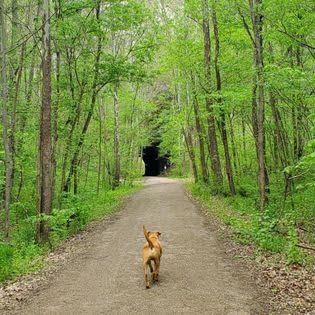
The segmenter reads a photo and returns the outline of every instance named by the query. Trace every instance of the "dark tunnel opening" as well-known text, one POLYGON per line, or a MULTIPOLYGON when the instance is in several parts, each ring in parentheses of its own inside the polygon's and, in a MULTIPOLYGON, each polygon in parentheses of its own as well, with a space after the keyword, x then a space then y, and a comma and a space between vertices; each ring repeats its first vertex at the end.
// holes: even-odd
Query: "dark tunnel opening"
POLYGON ((143 150, 143 160, 145 164, 145 172, 144 176, 158 176, 163 172, 169 167, 169 158, 166 156, 159 156, 159 149, 157 145, 153 144, 152 145, 144 147, 143 150))

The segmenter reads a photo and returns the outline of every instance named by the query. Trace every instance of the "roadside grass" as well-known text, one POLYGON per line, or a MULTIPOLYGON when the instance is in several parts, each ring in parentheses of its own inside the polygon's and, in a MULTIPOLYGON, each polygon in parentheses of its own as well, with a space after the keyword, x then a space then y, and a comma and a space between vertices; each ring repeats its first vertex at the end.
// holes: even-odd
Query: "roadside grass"
MULTIPOLYGON (((297 226, 299 222, 300 214, 295 212, 300 208, 291 209, 290 207, 282 207, 278 201, 282 199, 276 194, 270 196, 269 204, 263 213, 257 210, 257 197, 255 192, 249 191, 245 188, 235 196, 214 196, 210 187, 202 184, 187 183, 186 187, 191 193, 194 198, 195 198, 213 214, 232 229, 232 238, 242 244, 253 244, 258 251, 268 251, 276 253, 281 253, 285 257, 287 264, 314 265, 314 256, 309 255, 298 247, 300 240, 300 235, 297 226)), ((310 232, 306 239, 313 239, 314 235, 310 232)), ((251 183, 248 187, 252 187, 251 183)))
MULTIPOLYGON (((39 218, 35 215, 20 219, 12 227, 12 234, 10 243, 0 242, 0 282, 15 278, 21 275, 36 271, 44 266, 44 259, 47 253, 58 246, 64 240, 68 237, 77 233, 85 229, 90 222, 101 219, 111 214, 122 204, 124 197, 129 195, 140 189, 143 185, 139 184, 126 184, 121 186, 115 190, 105 190, 98 193, 92 191, 76 196, 69 194, 63 196, 62 208, 53 210, 52 215, 47 217, 51 230, 49 243, 42 247, 36 243, 36 226, 39 218)), ((13 214, 11 216, 17 218, 18 216, 13 214)))

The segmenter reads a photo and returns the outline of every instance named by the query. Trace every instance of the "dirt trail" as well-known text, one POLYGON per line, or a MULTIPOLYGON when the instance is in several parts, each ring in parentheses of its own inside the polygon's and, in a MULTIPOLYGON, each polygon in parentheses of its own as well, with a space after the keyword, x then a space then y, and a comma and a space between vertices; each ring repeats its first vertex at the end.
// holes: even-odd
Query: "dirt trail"
POLYGON ((128 314, 236 314, 268 314, 267 309, 258 302, 260 293, 251 280, 250 272, 241 267, 240 263, 227 256, 221 248, 214 228, 205 224, 205 220, 199 211, 186 195, 180 182, 164 178, 148 178, 144 188, 133 196, 115 221, 106 228, 88 236, 86 240, 86 251, 65 267, 46 288, 34 295, 26 304, 11 314, 128 314), (160 280, 158 284, 149 290, 145 289, 142 270, 141 251, 144 240, 142 232, 142 223, 149 229, 162 231, 163 256, 161 263, 160 280))

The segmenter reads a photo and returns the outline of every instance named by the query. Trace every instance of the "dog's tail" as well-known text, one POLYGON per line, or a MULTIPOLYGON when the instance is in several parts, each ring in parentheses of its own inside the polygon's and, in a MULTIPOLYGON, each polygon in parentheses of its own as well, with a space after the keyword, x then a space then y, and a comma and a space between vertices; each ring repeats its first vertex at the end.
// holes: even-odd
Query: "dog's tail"
POLYGON ((148 243, 150 248, 152 249, 153 248, 153 244, 149 237, 148 236, 148 231, 146 229, 144 225, 143 224, 143 229, 144 235, 148 243))

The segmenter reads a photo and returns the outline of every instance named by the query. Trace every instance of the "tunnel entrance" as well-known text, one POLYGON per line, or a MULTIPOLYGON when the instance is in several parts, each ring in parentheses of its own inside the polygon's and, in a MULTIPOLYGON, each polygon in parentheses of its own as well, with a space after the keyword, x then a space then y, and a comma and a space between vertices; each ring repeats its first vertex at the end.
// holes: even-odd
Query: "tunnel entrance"
POLYGON ((152 144, 152 145, 144 147, 143 150, 143 160, 145 164, 145 172, 144 176, 157 176, 159 175, 166 170, 169 166, 169 161, 168 157, 164 156, 159 156, 159 149, 157 145, 156 144, 152 144))

